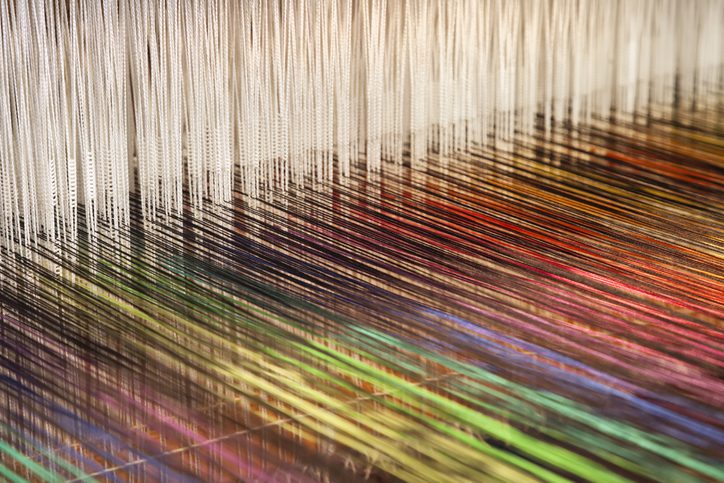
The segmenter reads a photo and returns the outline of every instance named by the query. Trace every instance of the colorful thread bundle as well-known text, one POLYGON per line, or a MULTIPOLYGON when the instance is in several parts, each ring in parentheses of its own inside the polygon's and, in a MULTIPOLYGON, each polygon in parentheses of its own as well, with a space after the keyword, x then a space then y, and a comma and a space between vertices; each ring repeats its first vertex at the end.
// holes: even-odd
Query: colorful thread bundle
POLYGON ((533 132, 538 115, 549 133, 554 121, 588 125, 594 119, 652 113, 649 106, 706 108, 714 102, 722 81, 724 3, 719 0, 485 0, 360 0, 202 1, 160 0, 50 0, 24 1, 0 1, 0 229, 5 247, 42 238, 53 241, 73 240, 78 232, 78 204, 85 205, 85 225, 93 232, 101 222, 120 228, 130 222, 129 196, 137 181, 143 210, 148 216, 181 214, 186 192, 191 206, 199 213, 206 198, 216 203, 231 201, 237 171, 241 190, 254 196, 268 188, 302 184, 309 180, 331 180, 336 172, 346 175, 360 161, 371 171, 379 171, 382 159, 419 164, 432 152, 445 156, 493 142, 500 147, 533 132))
POLYGON ((720 481, 724 480, 724 306, 724 155, 722 115, 724 1, 718 0, 248 0, 0 0, 0 481, 42 481, 720 481))
POLYGON ((139 196, 133 198, 129 231, 100 226, 94 239, 83 234, 59 255, 42 242, 26 257, 8 257, 0 271, 0 474, 7 480, 92 481, 483 481, 487 480, 702 481, 723 480, 724 415, 722 411, 723 293, 724 289, 721 108, 697 114, 674 113, 675 122, 596 124, 573 132, 554 127, 507 151, 481 148, 449 158, 431 157, 425 170, 390 164, 379 178, 356 167, 345 180, 292 194, 279 191, 270 204, 236 191, 233 203, 161 222, 143 217, 139 196))

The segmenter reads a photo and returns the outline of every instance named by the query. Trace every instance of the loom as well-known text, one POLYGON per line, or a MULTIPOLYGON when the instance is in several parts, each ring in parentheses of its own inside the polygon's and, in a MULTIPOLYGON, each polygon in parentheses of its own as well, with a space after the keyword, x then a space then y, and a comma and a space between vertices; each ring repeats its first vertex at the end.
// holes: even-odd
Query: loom
POLYGON ((0 481, 212 481, 724 481, 724 143, 723 138, 724 0, 0 0, 0 481))

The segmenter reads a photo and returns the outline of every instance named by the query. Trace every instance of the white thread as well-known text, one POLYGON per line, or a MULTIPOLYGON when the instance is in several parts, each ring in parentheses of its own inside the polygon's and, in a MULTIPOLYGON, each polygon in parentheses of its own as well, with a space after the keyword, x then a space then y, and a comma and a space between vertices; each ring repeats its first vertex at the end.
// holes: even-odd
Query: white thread
POLYGON ((0 230, 3 244, 32 243, 39 236, 52 240, 73 238, 78 231, 77 204, 85 204, 87 229, 94 231, 101 222, 117 228, 130 222, 129 191, 137 187, 146 217, 182 212, 185 189, 192 209, 199 214, 204 202, 229 203, 236 187, 254 198, 294 185, 346 176, 361 158, 369 171, 380 171, 385 160, 420 167, 431 149, 443 157, 492 142, 502 147, 534 132, 539 114, 548 133, 555 123, 587 124, 595 117, 630 116, 655 109, 664 116, 673 107, 700 109, 717 102, 722 80, 724 2, 717 0, 680 1, 674 0, 285 0, 278 1, 83 0, 39 0, 35 2, 0 2, 0 230))

